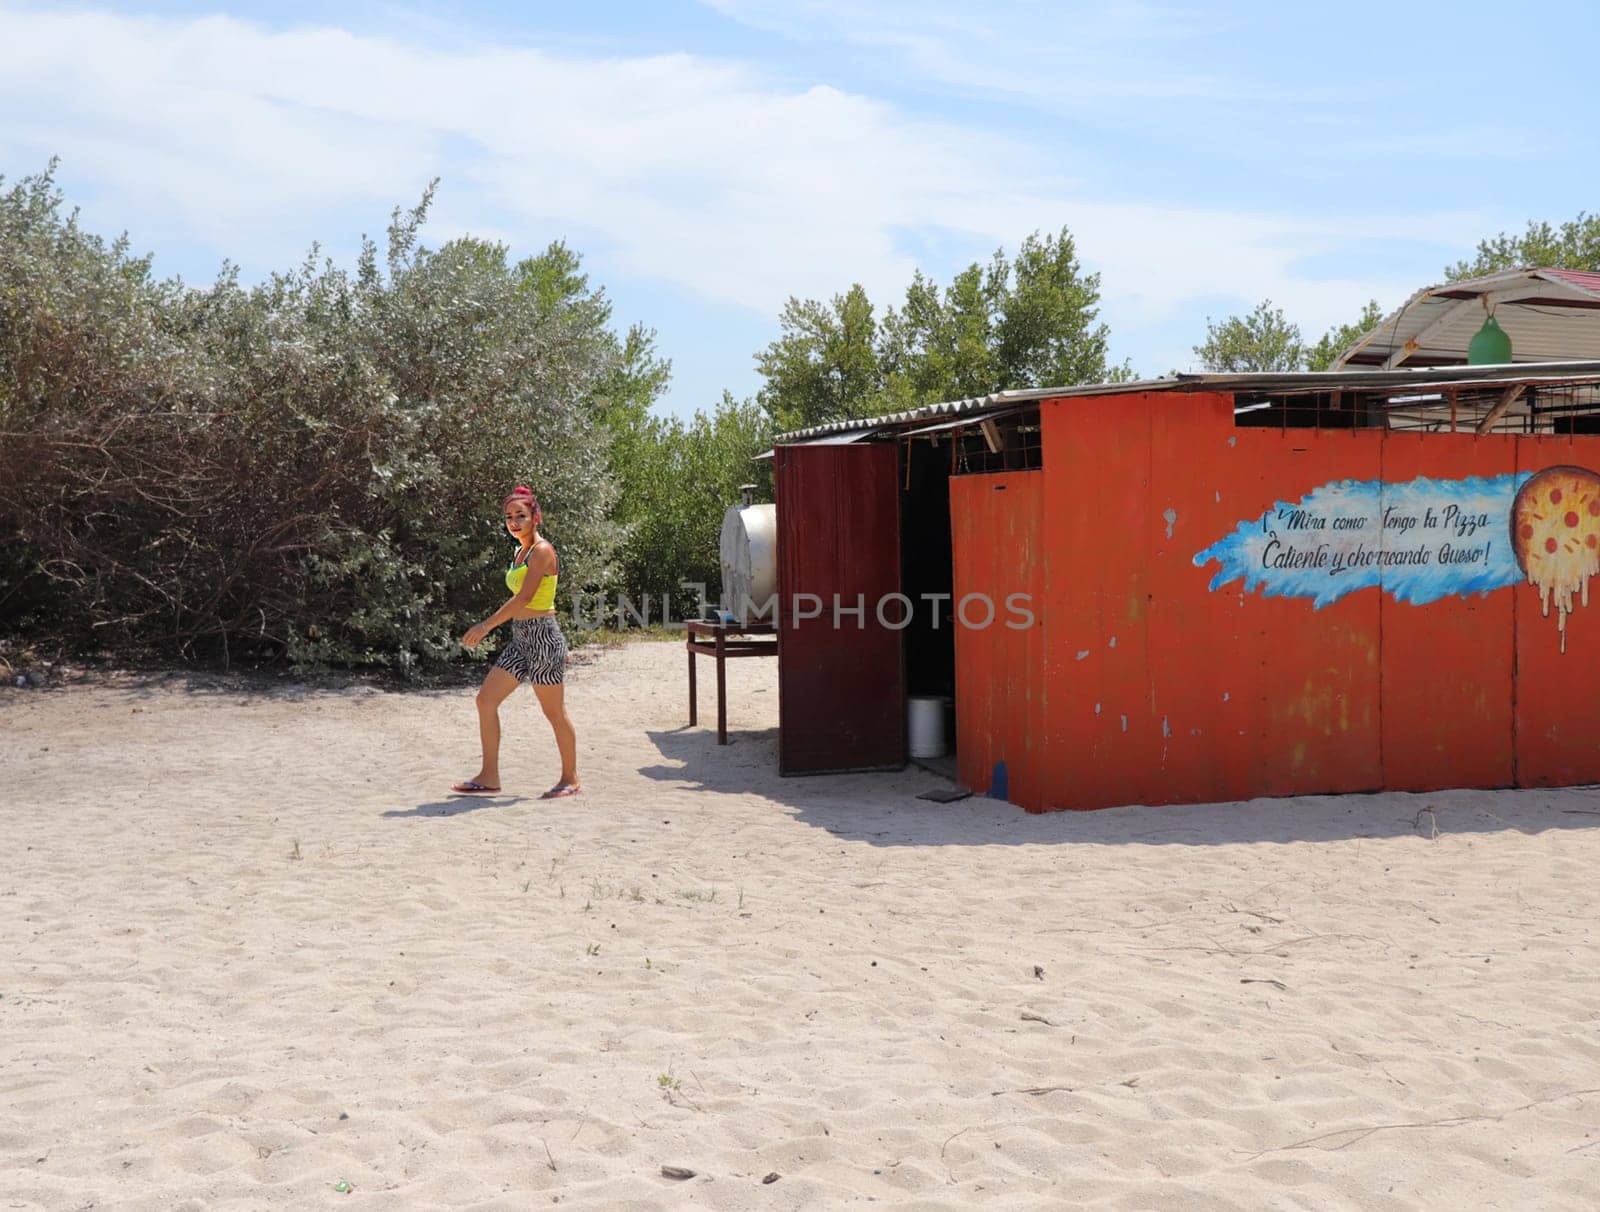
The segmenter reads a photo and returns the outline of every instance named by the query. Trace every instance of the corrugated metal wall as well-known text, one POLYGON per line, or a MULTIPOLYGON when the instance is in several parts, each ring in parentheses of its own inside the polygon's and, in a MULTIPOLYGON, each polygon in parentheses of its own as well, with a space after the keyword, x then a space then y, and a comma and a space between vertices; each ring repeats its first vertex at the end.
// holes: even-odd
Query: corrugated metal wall
MULTIPOLYGON (((900 767, 906 756, 903 646, 900 632, 884 626, 876 611, 880 599, 900 591, 900 532, 897 446, 892 443, 847 445, 778 446, 774 454, 778 525, 780 773, 793 774, 900 767)), ((900 618, 897 610, 884 615, 892 622, 900 618)))
MULTIPOLYGON (((1554 606, 1548 618, 1543 615, 1538 590, 1524 584, 1509 592, 1514 593, 1515 769, 1519 786, 1553 786, 1600 782, 1600 584, 1590 583, 1590 605, 1577 605, 1565 628, 1565 652, 1561 650, 1554 606)), ((1600 473, 1600 435, 1516 442, 1517 471, 1536 471, 1560 465, 1578 465, 1600 473)))
MULTIPOLYGON (((1516 782, 1515 748, 1512 742, 1515 687, 1515 615, 1523 599, 1525 586, 1468 597, 1451 597, 1421 607, 1395 601, 1388 595, 1369 591, 1379 599, 1383 650, 1381 711, 1385 786, 1402 790, 1425 790, 1448 786, 1508 787, 1516 782)), ((1382 466, 1385 480, 1402 481, 1423 475, 1435 478, 1499 475, 1515 471, 1520 441, 1512 436, 1393 433, 1383 441, 1382 466)))
POLYGON ((950 482, 955 607, 976 625, 992 609, 994 617, 989 626, 964 626, 956 619, 956 741, 960 777, 968 786, 1023 804, 1038 803, 1040 768, 1036 752, 1045 686, 1041 671, 1044 631, 1038 607, 1045 556, 1041 533, 1044 474, 1027 471, 956 476, 950 482), (1026 617, 1006 599, 1018 593, 1026 595, 1026 617))
POLYGON ((1600 781, 1600 603, 1569 618, 1563 655, 1555 618, 1541 616, 1538 591, 1525 584, 1419 606, 1397 601, 1376 588, 1360 589, 1317 609, 1309 598, 1267 597, 1234 584, 1210 591, 1215 566, 1196 567, 1194 555, 1245 519, 1335 481, 1457 479, 1574 463, 1600 471, 1600 440, 1395 434, 1379 430, 1236 429, 1228 395, 1135 394, 1044 403, 1044 470, 1005 477, 964 477, 953 486, 956 596, 1035 587, 1042 628, 1024 639, 962 629, 957 631, 959 758, 962 779, 985 791, 1004 760, 1008 798, 1033 810, 1239 799, 1262 795, 1471 786, 1548 785, 1600 781), (991 491, 1002 480, 1028 480, 1035 488, 991 491))

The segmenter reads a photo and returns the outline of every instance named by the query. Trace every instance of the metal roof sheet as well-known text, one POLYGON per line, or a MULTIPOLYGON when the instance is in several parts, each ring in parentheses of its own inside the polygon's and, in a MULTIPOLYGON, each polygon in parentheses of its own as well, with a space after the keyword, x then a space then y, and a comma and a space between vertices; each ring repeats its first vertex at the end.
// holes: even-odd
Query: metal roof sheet
POLYGON ((813 440, 823 435, 854 430, 872 430, 893 427, 903 423, 948 417, 1000 407, 1013 402, 1035 400, 1062 393, 1070 389, 1030 389, 1028 390, 996 392, 986 396, 927 405, 877 417, 849 419, 826 423, 778 435, 778 443, 788 443, 798 440, 813 440))
MULTIPOLYGON (((962 416, 952 420, 946 420, 933 424, 905 430, 903 435, 908 437, 943 432, 977 422, 979 418, 962 416)), ((981 415, 981 420, 992 421, 1020 412, 1026 407, 1025 403, 1003 407, 993 410, 985 410, 981 415)))
POLYGON ((1403 365, 1444 365, 1465 363, 1469 343, 1490 312, 1511 339, 1514 363, 1534 363, 1600 357, 1600 273, 1545 268, 1514 269, 1478 278, 1434 285, 1417 292, 1377 326, 1357 339, 1335 364, 1342 368, 1377 366, 1390 370, 1403 365))
POLYGON ((1588 271, 1582 271, 1559 269, 1548 269, 1543 272, 1566 281, 1581 288, 1591 291, 1600 297, 1600 273, 1588 271))
POLYGON ((914 423, 945 418, 982 416, 1023 403, 1054 399, 1148 392, 1182 392, 1213 391, 1267 395, 1343 391, 1407 391, 1423 387, 1476 386, 1498 383, 1573 383, 1600 382, 1600 357, 1587 360, 1484 366, 1457 365, 1404 367, 1388 370, 1367 367, 1323 372, 1263 372, 1224 374, 1181 374, 1176 377, 1121 383, 1009 390, 963 400, 938 403, 877 417, 842 420, 780 434, 775 440, 776 444, 810 443, 834 434, 860 432, 862 437, 914 423))

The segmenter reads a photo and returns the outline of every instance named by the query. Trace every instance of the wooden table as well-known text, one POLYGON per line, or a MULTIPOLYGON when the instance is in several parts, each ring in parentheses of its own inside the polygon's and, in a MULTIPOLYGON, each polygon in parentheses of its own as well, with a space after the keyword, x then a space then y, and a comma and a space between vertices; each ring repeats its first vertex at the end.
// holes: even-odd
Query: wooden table
POLYGON ((777 656, 778 643, 775 625, 764 623, 740 624, 736 622, 724 623, 692 619, 686 623, 687 635, 689 710, 689 725, 697 725, 697 695, 696 654, 712 656, 716 662, 717 700, 717 732, 719 745, 727 744, 725 660, 738 657, 777 656))

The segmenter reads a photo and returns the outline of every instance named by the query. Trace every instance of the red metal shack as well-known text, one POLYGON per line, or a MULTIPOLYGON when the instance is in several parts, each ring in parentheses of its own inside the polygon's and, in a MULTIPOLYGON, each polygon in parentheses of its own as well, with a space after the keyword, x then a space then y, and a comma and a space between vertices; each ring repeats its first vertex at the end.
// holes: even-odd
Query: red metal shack
POLYGON ((1301 374, 1197 375, 1126 385, 1014 392, 784 435, 775 448, 780 609, 780 769, 789 774, 903 766, 907 695, 952 694, 960 781, 1035 811, 1389 789, 1545 786, 1600 782, 1600 603, 1589 607, 1589 579, 1600 567, 1600 361, 1301 374))

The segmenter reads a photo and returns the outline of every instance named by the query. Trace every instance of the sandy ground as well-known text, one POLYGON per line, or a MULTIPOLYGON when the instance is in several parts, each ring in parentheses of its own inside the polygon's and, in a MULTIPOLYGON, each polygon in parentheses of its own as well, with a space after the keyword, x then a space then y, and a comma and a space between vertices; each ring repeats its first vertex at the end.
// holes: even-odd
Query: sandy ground
POLYGON ((1599 793, 1593 790, 1320 798, 1035 817, 983 798, 943 806, 914 798, 940 781, 927 773, 782 780, 775 774, 776 669, 765 660, 730 663, 736 744, 685 727, 682 649, 638 643, 575 669, 569 688, 589 791, 573 801, 537 801, 556 773, 549 734, 526 691, 507 704, 507 795, 453 800, 444 788, 476 769, 472 692, 255 690, 185 675, 0 694, 0 1208, 799 1207, 1431 1208, 1600 1207, 1599 793))

